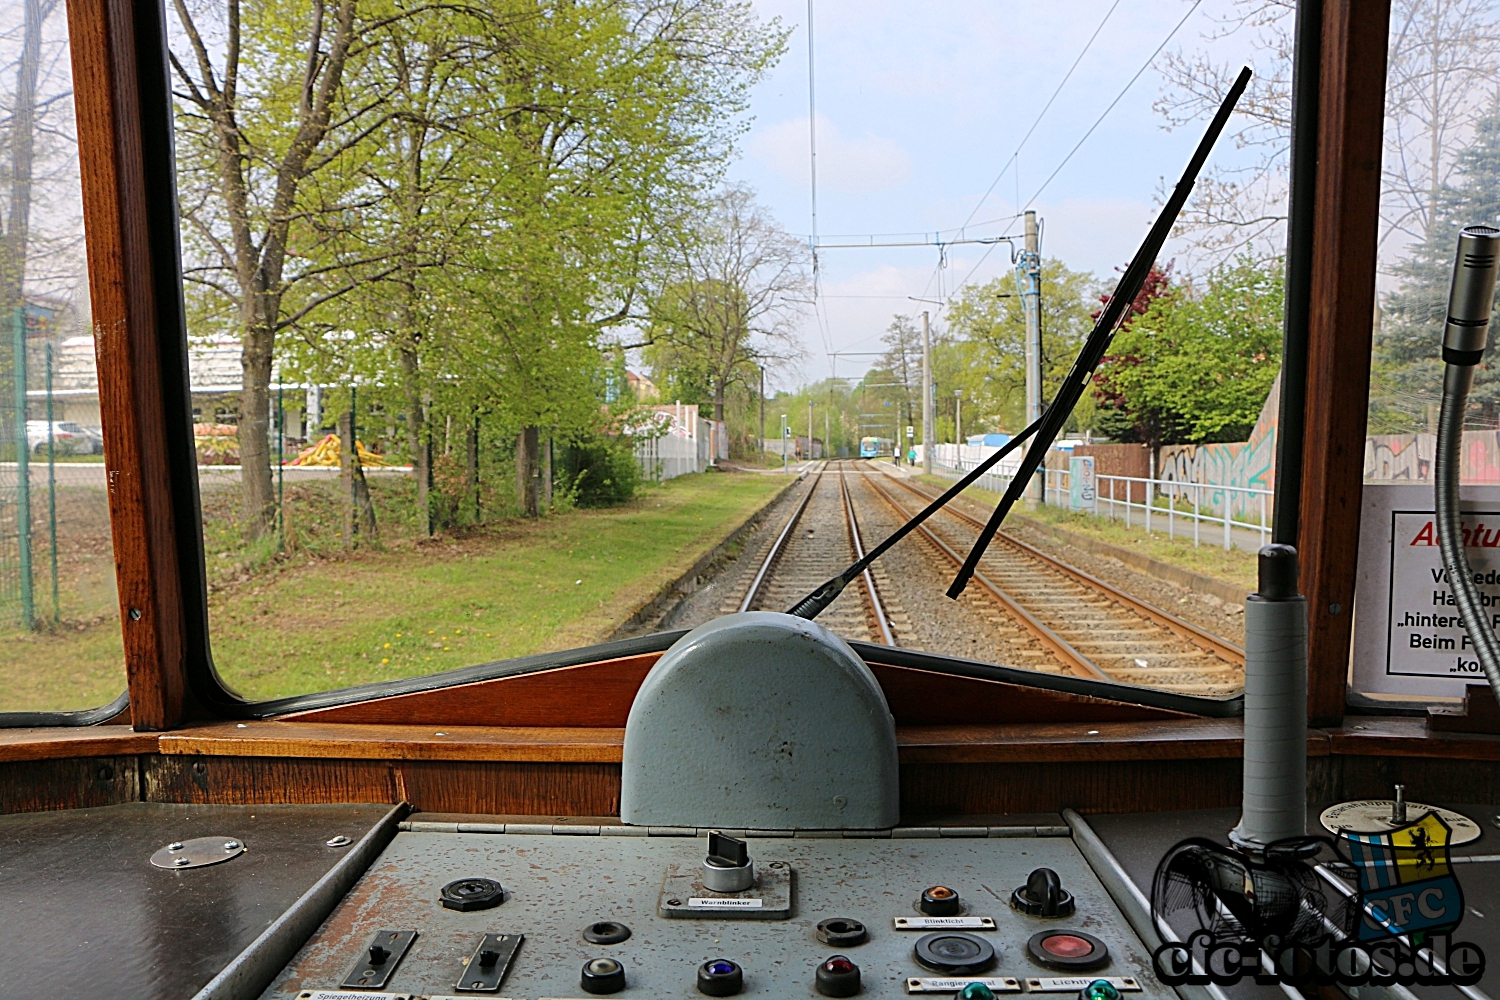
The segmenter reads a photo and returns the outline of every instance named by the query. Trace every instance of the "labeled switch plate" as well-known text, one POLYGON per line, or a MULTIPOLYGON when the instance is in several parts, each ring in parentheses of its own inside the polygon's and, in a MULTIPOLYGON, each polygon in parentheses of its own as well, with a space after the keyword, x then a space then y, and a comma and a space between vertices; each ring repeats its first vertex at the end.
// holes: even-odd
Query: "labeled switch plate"
POLYGON ((956 978, 907 978, 906 989, 909 994, 934 993, 955 994, 971 984, 978 983, 985 985, 994 993, 1021 993, 1021 985, 1019 979, 1008 977, 960 977, 956 978))
POLYGON ((671 918, 750 919, 787 919, 791 916, 794 873, 791 864, 782 860, 756 866, 754 884, 748 889, 733 893, 716 893, 703 886, 700 866, 669 865, 659 901, 658 911, 661 916, 671 918))
POLYGON ((416 930, 402 931, 382 930, 373 936, 359 960, 340 986, 346 989, 380 989, 384 987, 417 936, 416 930), (372 961, 372 953, 378 948, 385 952, 387 956, 378 962, 372 961))
POLYGON ((466 961, 464 970, 455 986, 455 990, 468 993, 497 992, 514 959, 516 953, 524 939, 524 935, 486 934, 466 961), (486 952, 493 952, 496 958, 487 967, 482 960, 486 952))
POLYGON ((966 930, 974 930, 991 931, 996 929, 995 919, 988 917, 960 917, 894 917, 894 928, 899 931, 966 930))
POLYGON ((310 990, 297 993, 298 1000, 415 1000, 409 993, 376 993, 365 991, 352 992, 344 990, 310 990))
POLYGON ((1077 993, 1092 983, 1103 980, 1108 982, 1121 992, 1138 992, 1143 989, 1136 979, 1128 977, 1079 976, 1081 977, 1045 977, 1029 978, 1025 980, 1027 992, 1036 993, 1070 992, 1077 993))

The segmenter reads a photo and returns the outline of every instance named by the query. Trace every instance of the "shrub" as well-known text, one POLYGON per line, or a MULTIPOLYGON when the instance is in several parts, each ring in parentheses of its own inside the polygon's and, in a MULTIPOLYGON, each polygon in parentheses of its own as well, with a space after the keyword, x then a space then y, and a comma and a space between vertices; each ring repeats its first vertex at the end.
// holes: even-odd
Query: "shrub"
POLYGON ((562 474, 557 477, 559 483, 579 507, 602 507, 620 504, 632 499, 641 480, 639 469, 629 439, 599 437, 573 444, 565 450, 562 474))

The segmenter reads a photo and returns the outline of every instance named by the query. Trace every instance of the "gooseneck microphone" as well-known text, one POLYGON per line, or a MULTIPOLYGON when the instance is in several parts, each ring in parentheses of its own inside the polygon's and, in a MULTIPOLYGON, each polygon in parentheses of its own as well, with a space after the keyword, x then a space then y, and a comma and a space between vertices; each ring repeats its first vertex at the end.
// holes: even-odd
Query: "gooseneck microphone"
POLYGON ((1484 224, 1465 228, 1460 235, 1450 292, 1442 349, 1445 370, 1437 442, 1435 511, 1442 558, 1463 622, 1477 653, 1478 661, 1496 696, 1500 700, 1500 643, 1495 636, 1473 577, 1462 539, 1460 501, 1461 456, 1464 415, 1476 368, 1486 349, 1500 258, 1500 230, 1484 224))

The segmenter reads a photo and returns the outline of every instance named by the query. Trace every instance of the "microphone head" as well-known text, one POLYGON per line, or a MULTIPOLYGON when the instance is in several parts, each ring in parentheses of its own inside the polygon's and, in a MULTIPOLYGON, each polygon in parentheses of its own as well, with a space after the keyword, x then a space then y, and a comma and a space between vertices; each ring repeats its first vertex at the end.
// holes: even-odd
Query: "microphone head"
POLYGON ((1486 344, 1497 276, 1500 271, 1500 229, 1485 225, 1468 226, 1460 233, 1449 300, 1443 344, 1443 358, 1446 363, 1471 366, 1479 363, 1486 344))

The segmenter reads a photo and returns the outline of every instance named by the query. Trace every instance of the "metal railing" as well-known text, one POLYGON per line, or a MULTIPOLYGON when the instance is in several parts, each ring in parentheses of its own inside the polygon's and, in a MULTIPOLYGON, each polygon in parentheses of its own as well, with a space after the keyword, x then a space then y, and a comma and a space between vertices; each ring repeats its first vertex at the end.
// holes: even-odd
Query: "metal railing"
MULTIPOLYGON (((1142 527, 1149 534, 1165 531, 1171 539, 1190 531, 1195 548, 1207 540, 1212 544, 1216 535, 1226 551, 1235 547, 1235 531, 1254 533, 1256 544, 1240 546, 1254 552, 1269 541, 1274 491, 1264 489, 1139 477, 1095 474, 1095 496, 1090 506, 1073 508, 1070 471, 1063 469, 1045 470, 1046 502, 1064 509, 1075 509, 1142 527)), ((1000 472, 983 474, 975 485, 996 492, 1003 492, 1010 484, 1012 476, 1000 472)), ((933 470, 953 479, 974 467, 974 462, 959 462, 968 469, 935 465, 933 470)))

